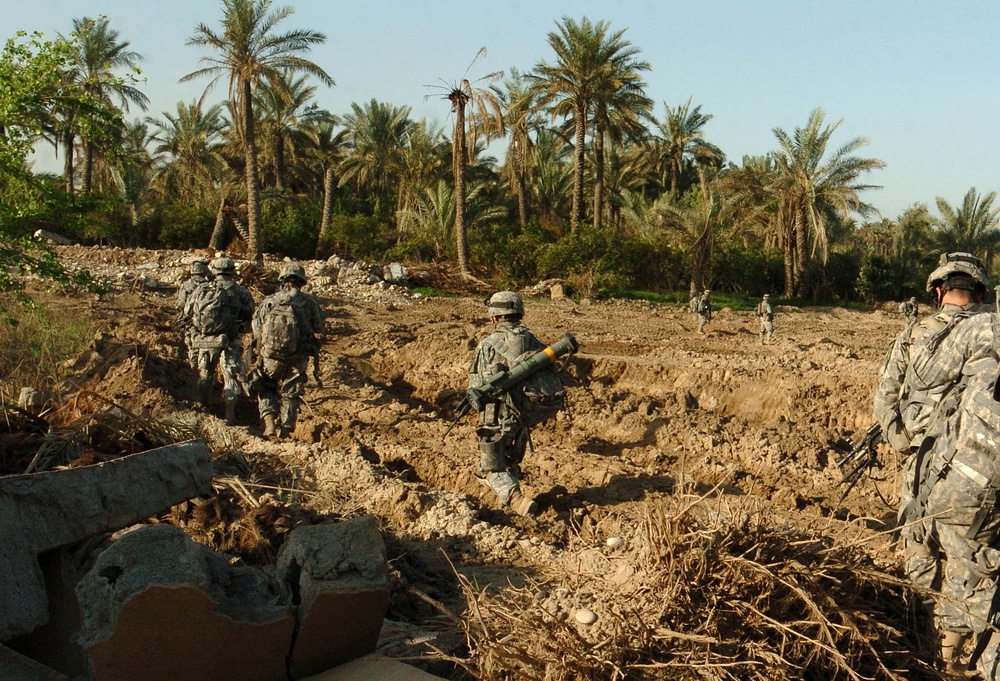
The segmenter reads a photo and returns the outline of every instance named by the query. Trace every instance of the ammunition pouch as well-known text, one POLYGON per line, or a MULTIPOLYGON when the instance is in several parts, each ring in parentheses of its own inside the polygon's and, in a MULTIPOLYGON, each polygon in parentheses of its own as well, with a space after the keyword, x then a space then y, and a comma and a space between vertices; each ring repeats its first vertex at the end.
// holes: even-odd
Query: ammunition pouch
POLYGON ((219 335, 199 336, 194 339, 192 344, 194 348, 203 349, 214 349, 227 347, 229 343, 228 337, 224 334, 217 334, 219 335))
POLYGON ((994 477, 984 491, 981 504, 965 534, 967 539, 995 548, 1000 547, 1000 513, 998 513, 998 501, 1000 501, 1000 482, 994 477))

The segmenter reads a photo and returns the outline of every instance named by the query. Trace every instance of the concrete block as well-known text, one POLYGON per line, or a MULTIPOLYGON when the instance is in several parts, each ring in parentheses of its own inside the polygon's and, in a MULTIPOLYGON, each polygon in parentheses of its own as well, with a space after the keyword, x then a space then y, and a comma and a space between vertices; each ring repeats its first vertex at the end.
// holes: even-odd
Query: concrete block
POLYGON ((295 626, 290 607, 279 584, 259 568, 231 565, 227 556, 192 541, 182 530, 167 523, 130 530, 102 552, 75 588, 83 618, 78 640, 90 657, 91 677, 99 681, 162 681, 197 678, 271 681, 286 678, 286 662, 295 626))
POLYGON ((72 544, 97 534, 121 529, 192 497, 210 492, 213 470, 210 454, 204 442, 195 440, 124 457, 100 464, 73 469, 0 478, 0 594, 10 595, 0 599, 0 641, 31 631, 47 621, 47 599, 43 576, 37 560, 39 553, 72 544))
POLYGON ((365 516, 340 522, 298 527, 290 533, 278 556, 275 570, 277 577, 290 585, 294 602, 298 605, 296 635, 289 662, 289 673, 292 679, 299 679, 374 652, 389 598, 389 584, 384 543, 373 516, 365 516))
POLYGON ((55 671, 0 644, 0 679, 7 681, 69 681, 69 677, 55 671))
POLYGON ((379 655, 369 655, 364 657, 304 679, 303 681, 385 681, 389 679, 393 681, 435 681, 443 678, 428 673, 407 664, 379 655))

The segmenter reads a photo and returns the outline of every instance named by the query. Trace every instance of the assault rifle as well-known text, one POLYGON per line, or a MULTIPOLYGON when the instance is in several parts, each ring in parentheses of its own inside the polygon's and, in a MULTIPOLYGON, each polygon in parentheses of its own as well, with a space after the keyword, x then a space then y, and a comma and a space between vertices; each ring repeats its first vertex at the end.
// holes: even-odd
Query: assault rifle
POLYGON ((564 333, 556 343, 521 361, 508 369, 504 368, 488 377, 481 386, 468 388, 466 395, 457 407, 457 415, 445 432, 443 438, 472 408, 477 412, 482 412, 486 404, 497 399, 538 371, 554 363, 559 357, 576 352, 580 346, 570 333, 564 333))
POLYGON ((849 437, 847 441, 851 448, 847 454, 837 461, 837 466, 843 469, 846 465, 852 467, 845 473, 840 483, 848 485, 838 501, 837 505, 843 502, 853 488, 857 484, 867 471, 880 466, 877 456, 877 445, 883 441, 883 433, 880 424, 875 422, 866 432, 859 442, 855 444, 849 437))

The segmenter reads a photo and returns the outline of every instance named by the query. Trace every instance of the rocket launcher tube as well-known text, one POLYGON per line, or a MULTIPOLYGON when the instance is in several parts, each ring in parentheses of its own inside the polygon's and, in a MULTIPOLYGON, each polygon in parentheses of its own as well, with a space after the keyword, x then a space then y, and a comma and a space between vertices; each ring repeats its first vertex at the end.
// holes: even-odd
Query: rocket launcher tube
POLYGON ((444 435, 471 409, 481 413, 486 404, 497 399, 538 371, 554 363, 559 357, 578 351, 579 345, 571 333, 564 333, 558 341, 509 368, 498 372, 486 378, 482 386, 468 388, 466 396, 457 407, 457 416, 444 435))

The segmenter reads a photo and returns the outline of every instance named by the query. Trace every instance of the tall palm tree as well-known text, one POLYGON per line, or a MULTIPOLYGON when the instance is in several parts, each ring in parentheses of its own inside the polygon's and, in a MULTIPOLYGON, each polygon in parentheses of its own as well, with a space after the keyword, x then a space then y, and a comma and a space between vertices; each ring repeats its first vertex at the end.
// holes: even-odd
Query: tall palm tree
POLYGON ((123 151, 120 169, 115 178, 121 193, 125 200, 129 210, 130 228, 127 236, 129 245, 134 246, 147 242, 148 234, 141 234, 141 225, 150 212, 148 199, 151 193, 150 189, 154 173, 154 163, 148 149, 151 138, 148 127, 144 122, 138 120, 127 124, 122 145, 123 151))
MULTIPOLYGON (((108 17, 95 18, 73 19, 73 32, 77 39, 74 62, 68 74, 69 78, 97 100, 109 103, 116 102, 125 112, 129 112, 129 104, 135 104, 145 111, 148 105, 148 97, 130 83, 139 72, 140 54, 128 49, 131 43, 120 40, 120 33, 110 27, 108 17), (117 72, 123 69, 127 72, 123 79, 117 72)), ((110 129, 99 119, 92 117, 83 123, 84 165, 82 191, 88 194, 91 189, 95 156, 99 151, 99 142, 111 139, 120 139, 121 129, 115 125, 110 129)), ((69 175, 66 182, 72 183, 72 147, 75 141, 74 128, 70 127, 66 132, 64 143, 69 175)))
POLYGON ((308 125, 310 121, 331 117, 330 113, 318 107, 314 101, 317 86, 308 84, 308 75, 296 78, 291 77, 265 83, 257 92, 255 106, 260 115, 261 133, 270 140, 275 189, 282 190, 287 189, 287 164, 290 159, 294 161, 301 149, 309 144, 308 125))
POLYGON ((527 225, 529 213, 527 198, 527 178, 529 165, 529 156, 533 143, 531 132, 541 127, 528 76, 515 68, 511 68, 509 77, 505 78, 501 87, 494 85, 493 89, 503 108, 503 115, 509 138, 502 174, 507 177, 510 187, 517 200, 519 224, 523 228, 527 225))
POLYGON ((1000 206, 993 207, 998 193, 994 191, 981 196, 974 187, 967 192, 958 208, 954 207, 941 197, 936 197, 936 204, 940 217, 933 221, 935 228, 934 236, 941 252, 952 252, 959 251, 972 253, 980 257, 987 266, 988 271, 992 270, 993 261, 1000 247, 1000 206))
POLYGON ((612 82, 615 74, 627 72, 639 50, 623 39, 624 30, 609 33, 609 22, 602 21, 595 24, 585 17, 578 23, 565 15, 546 39, 556 54, 556 63, 539 62, 533 70, 532 77, 539 96, 539 104, 549 110, 553 118, 562 117, 572 122, 574 129, 574 175, 572 205, 570 217, 571 230, 576 230, 582 218, 586 129, 595 99, 609 91, 608 83, 612 82))
POLYGON ((861 199, 861 192, 879 186, 859 183, 862 174, 884 167, 884 162, 875 158, 863 158, 851 155, 869 143, 864 137, 853 138, 826 157, 830 139, 843 120, 824 126, 825 113, 818 108, 812 111, 804 128, 796 128, 791 136, 779 127, 773 130, 780 146, 775 155, 778 165, 778 177, 773 189, 777 199, 779 224, 787 231, 787 237, 794 246, 792 263, 786 262, 786 296, 807 294, 808 281, 804 275, 810 254, 818 255, 825 266, 828 249, 828 225, 834 220, 848 220, 853 212, 865 217, 873 213, 875 209, 861 199))
POLYGON ((239 131, 245 159, 245 174, 247 193, 248 246, 251 258, 263 265, 263 255, 258 154, 255 132, 254 93, 262 83, 277 81, 287 74, 304 72, 315 76, 324 84, 332 86, 335 82, 320 66, 302 56, 314 45, 325 42, 326 36, 320 32, 301 29, 278 33, 277 26, 295 11, 290 7, 271 8, 271 0, 222 0, 223 11, 222 32, 217 32, 204 24, 199 24, 187 44, 211 49, 214 53, 199 60, 206 66, 183 77, 181 83, 208 75, 211 79, 205 91, 206 95, 220 79, 228 79, 229 96, 235 116, 234 125, 239 131))
POLYGON ((640 141, 648 134, 644 122, 651 119, 652 101, 644 93, 645 82, 640 79, 639 72, 650 70, 648 62, 630 58, 612 61, 612 67, 595 94, 592 114, 594 159, 594 205, 593 224, 595 229, 601 229, 604 215, 605 183, 604 179, 605 163, 604 152, 606 138, 619 145, 626 140, 640 141))
MULTIPOLYGON (((656 124, 657 134, 654 141, 655 156, 665 188, 676 202, 682 192, 682 180, 688 170, 697 165, 706 166, 721 167, 725 158, 723 152, 715 145, 705 140, 704 128, 715 116, 702 113, 700 104, 691 109, 691 98, 687 102, 674 108, 664 103, 666 118, 656 124)), ((692 173, 691 182, 697 181, 697 176, 692 173)))
POLYGON ((363 106, 352 102, 351 111, 343 117, 349 151, 340 165, 341 175, 338 186, 354 183, 359 189, 371 191, 373 199, 373 210, 376 216, 388 220, 398 203, 399 191, 406 165, 405 148, 414 124, 410 117, 411 109, 407 106, 399 107, 372 99, 363 106))
POLYGON ((158 166, 157 178, 165 187, 167 193, 183 201, 200 203, 213 194, 212 189, 227 169, 227 162, 223 152, 224 136, 229 125, 223 114, 223 104, 216 104, 203 111, 201 102, 193 101, 189 103, 179 102, 175 113, 163 112, 163 118, 146 117, 146 122, 154 128, 150 140, 154 144, 153 153, 158 166))
POLYGON ((445 85, 443 98, 448 100, 455 117, 452 139, 452 167, 454 180, 456 257, 459 270, 462 275, 470 276, 467 233, 466 228, 466 171, 468 163, 474 156, 477 142, 481 139, 488 144, 492 134, 504 135, 504 121, 500 101, 495 92, 488 87, 477 86, 478 83, 489 83, 502 77, 502 71, 492 72, 472 82, 467 77, 468 72, 477 61, 487 53, 484 47, 480 49, 461 78, 445 85), (466 117, 466 108, 472 106, 471 116, 466 117))

